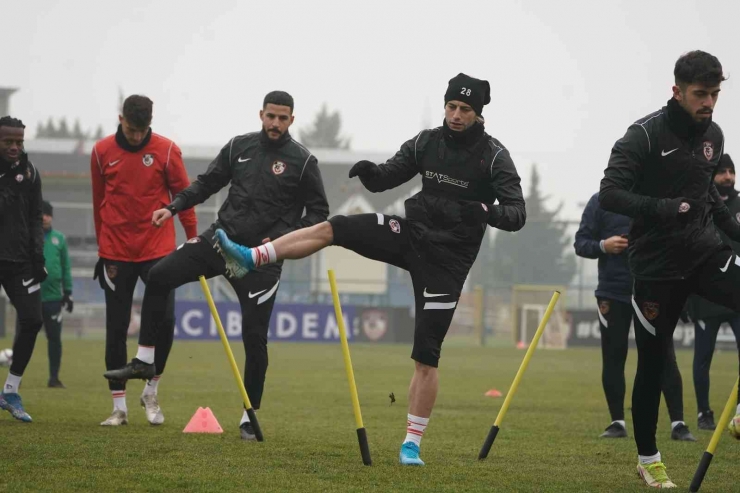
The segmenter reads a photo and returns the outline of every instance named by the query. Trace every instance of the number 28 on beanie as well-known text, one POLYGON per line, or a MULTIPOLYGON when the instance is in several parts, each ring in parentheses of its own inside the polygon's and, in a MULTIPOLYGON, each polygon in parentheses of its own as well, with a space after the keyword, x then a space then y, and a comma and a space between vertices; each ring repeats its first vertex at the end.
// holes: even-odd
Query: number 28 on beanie
POLYGON ((454 100, 464 102, 471 106, 479 117, 482 113, 483 106, 490 102, 490 86, 488 81, 474 78, 462 73, 460 73, 450 80, 445 96, 445 104, 454 100))

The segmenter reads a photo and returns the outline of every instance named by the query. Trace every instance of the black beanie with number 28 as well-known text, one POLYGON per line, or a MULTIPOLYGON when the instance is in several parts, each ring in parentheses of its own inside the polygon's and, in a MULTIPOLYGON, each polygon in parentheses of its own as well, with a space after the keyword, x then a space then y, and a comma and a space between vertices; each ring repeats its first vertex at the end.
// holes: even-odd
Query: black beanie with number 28
POLYGON ((481 116, 483 107, 490 102, 490 86, 488 81, 474 78, 462 73, 449 80, 448 88, 445 94, 445 105, 450 101, 456 100, 466 103, 472 107, 477 116, 481 116))

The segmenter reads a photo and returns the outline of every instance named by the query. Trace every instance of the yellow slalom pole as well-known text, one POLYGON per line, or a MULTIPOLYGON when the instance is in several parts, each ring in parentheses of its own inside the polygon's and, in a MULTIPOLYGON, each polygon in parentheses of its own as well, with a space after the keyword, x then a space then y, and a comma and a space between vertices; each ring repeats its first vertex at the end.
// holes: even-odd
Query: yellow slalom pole
POLYGON ((485 459, 487 456, 499 430, 501 424, 513 397, 526 370, 543 332, 549 320, 560 295, 560 291, 555 291, 533 338, 529 346, 522 362, 500 410, 494 424, 491 428, 487 437, 479 454, 479 459, 485 459))
POLYGON ((358 395, 350 355, 344 320, 338 293, 334 271, 330 269, 328 273, 336 319, 338 325, 345 367, 350 390, 353 408, 357 429, 357 433, 363 464, 368 465, 372 464, 366 432, 363 423, 358 395))
POLYGON ((706 473, 713 458, 717 446, 723 431, 727 426, 732 416, 733 411, 737 404, 738 385, 740 384, 740 377, 734 385, 732 392, 728 400, 708 446, 701 459, 689 488, 691 492, 698 492, 706 473))
POLYGON ((245 408, 255 433, 256 441, 263 441, 264 438, 255 413, 250 401, 232 351, 230 346, 219 315, 206 280, 204 276, 199 276, 199 281, 203 292, 206 298, 213 318, 216 324, 217 328, 234 376, 239 388, 245 408))

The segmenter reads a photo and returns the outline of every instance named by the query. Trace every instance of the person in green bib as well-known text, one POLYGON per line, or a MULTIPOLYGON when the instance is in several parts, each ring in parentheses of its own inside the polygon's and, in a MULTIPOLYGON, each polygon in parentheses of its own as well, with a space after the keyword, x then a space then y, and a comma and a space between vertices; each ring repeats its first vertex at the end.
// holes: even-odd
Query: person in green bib
POLYGON ((48 340, 49 376, 48 387, 53 388, 64 388, 63 384, 59 379, 59 373, 62 351, 61 336, 63 313, 64 308, 71 313, 73 309, 72 284, 69 255, 65 236, 59 231, 52 229, 53 207, 48 201, 43 201, 42 209, 43 217, 44 245, 44 255, 48 276, 41 286, 43 324, 48 340))

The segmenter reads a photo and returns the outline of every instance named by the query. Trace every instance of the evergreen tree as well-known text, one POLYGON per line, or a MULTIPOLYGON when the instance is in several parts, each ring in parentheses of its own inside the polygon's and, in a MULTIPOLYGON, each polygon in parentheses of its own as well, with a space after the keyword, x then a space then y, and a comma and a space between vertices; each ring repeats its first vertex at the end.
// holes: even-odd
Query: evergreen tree
POLYGON ((540 193, 539 186, 540 178, 535 164, 532 169, 529 194, 526 198, 527 221, 523 229, 514 233, 497 230, 492 247, 488 235, 485 239, 475 267, 471 271, 471 280, 473 284, 502 287, 517 284, 558 284, 567 285, 571 282, 576 271, 576 260, 572 248, 573 239, 566 229, 567 223, 555 219, 562 208, 562 204, 554 210, 548 210, 545 205, 546 198, 540 193))
POLYGON ((65 139, 69 139, 71 136, 66 120, 67 119, 63 117, 60 121, 58 131, 58 138, 65 139))
POLYGON ((305 145, 310 148, 343 149, 348 149, 350 145, 350 138, 341 138, 341 117, 338 111, 331 113, 329 112, 326 104, 324 104, 314 120, 313 127, 306 131, 300 131, 301 142, 305 145))

